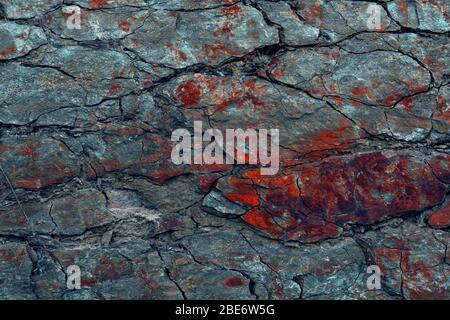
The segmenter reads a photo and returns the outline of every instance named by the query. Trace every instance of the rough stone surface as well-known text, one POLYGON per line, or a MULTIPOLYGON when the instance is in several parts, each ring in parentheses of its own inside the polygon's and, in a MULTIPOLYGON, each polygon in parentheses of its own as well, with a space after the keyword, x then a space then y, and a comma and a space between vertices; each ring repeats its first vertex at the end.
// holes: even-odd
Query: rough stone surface
POLYGON ((431 1, 217 0, 34 0, 30 1, 0 0, 0 299, 250 299, 450 299, 449 238, 450 216, 450 40, 449 1, 431 1), (194 121, 201 121, 204 129, 280 129, 280 169, 274 176, 261 176, 258 164, 174 164, 171 159, 173 130, 185 128, 192 132, 194 121), (369 289, 367 267, 377 265, 381 270, 381 289, 369 289), (81 289, 68 289, 69 265, 81 267, 81 289), (79 9, 80 29, 73 28, 73 14, 79 9))

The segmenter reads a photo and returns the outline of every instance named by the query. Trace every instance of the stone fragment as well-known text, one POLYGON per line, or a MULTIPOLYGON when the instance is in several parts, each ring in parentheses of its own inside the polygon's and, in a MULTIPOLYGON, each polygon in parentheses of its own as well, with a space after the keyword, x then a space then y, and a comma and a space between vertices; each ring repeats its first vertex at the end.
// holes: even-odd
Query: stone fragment
POLYGON ((5 137, 0 140, 0 163, 5 171, 8 175, 13 187, 34 190, 48 187, 65 181, 70 178, 78 176, 80 171, 76 156, 60 141, 46 137, 9 138, 5 137))
POLYGON ((387 8, 393 19, 403 26, 414 29, 431 31, 441 33, 446 32, 450 30, 450 22, 449 13, 450 7, 448 1, 444 0, 423 1, 419 0, 408 1, 404 0, 394 0, 396 1, 391 1, 387 4, 387 8))
POLYGON ((5 124, 20 125, 28 124, 34 121, 43 114, 64 107, 82 105, 85 98, 85 93, 80 84, 70 77, 63 73, 53 68, 25 66, 17 63, 11 63, 0 65, 0 77, 2 80, 2 89, 0 92, 0 122, 5 124))
POLYGON ((259 176, 259 170, 245 171, 240 178, 232 177, 219 180, 217 186, 226 199, 247 208, 247 213, 241 218, 253 227, 276 239, 298 240, 308 242, 337 237, 340 233, 343 226, 347 224, 360 224, 367 225, 409 212, 419 212, 440 203, 446 195, 448 187, 438 180, 428 165, 410 155, 374 153, 370 153, 348 158, 331 158, 323 161, 318 165, 305 165, 295 169, 288 169, 283 175, 267 177, 259 176))
POLYGON ((449 298, 449 266, 445 263, 446 245, 448 245, 448 235, 436 230, 421 228, 411 223, 405 223, 399 227, 387 227, 377 232, 372 231, 365 234, 362 237, 368 246, 375 263, 380 266, 382 274, 382 287, 396 294, 402 294, 407 299, 440 299, 445 300, 449 298), (444 243, 439 241, 442 236, 444 243))
POLYGON ((22 25, 12 22, 4 22, 0 22, 0 60, 4 60, 13 59, 27 55, 31 51, 47 43, 46 35, 41 28, 22 25))
POLYGON ((29 249, 26 244, 10 242, 12 243, 4 243, 0 244, 0 283, 1 287, 0 294, 1 299, 9 300, 20 299, 18 300, 27 299, 32 299, 36 298, 32 292, 32 284, 30 280, 30 275, 33 268, 32 262, 28 253, 29 249))
POLYGON ((128 94, 135 89, 134 75, 134 71, 132 63, 129 57, 124 53, 112 50, 103 50, 93 51, 88 48, 77 46, 66 46, 61 48, 53 49, 36 62, 41 65, 48 66, 61 70, 75 80, 87 93, 85 104, 90 105, 98 104, 105 98, 114 98, 128 94))
POLYGON ((336 1, 310 0, 294 0, 290 1, 294 10, 295 10, 298 17, 302 19, 305 23, 319 29, 321 37, 321 42, 336 42, 360 32, 369 31, 391 31, 399 29, 398 25, 390 19, 386 12, 381 5, 367 1, 344 1, 340 0, 336 1))
POLYGON ((312 44, 319 42, 320 29, 303 21, 296 11, 291 8, 288 3, 281 2, 275 3, 268 1, 258 1, 258 5, 262 8, 272 22, 282 27, 282 33, 284 36, 284 40, 286 44, 296 46, 312 44))
POLYGON ((273 66, 270 72, 271 76, 280 81, 297 87, 319 97, 338 95, 339 97, 352 99, 370 105, 392 106, 404 97, 427 91, 429 87, 431 79, 429 71, 417 63, 414 59, 397 52, 388 52, 378 51, 365 54, 354 54, 343 52, 335 48, 311 49, 307 48, 288 52, 273 61, 273 66))
POLYGON ((131 34, 143 25, 150 12, 146 10, 129 9, 125 10, 123 8, 110 10, 88 10, 77 7, 79 9, 69 6, 64 6, 63 10, 59 10, 47 15, 46 20, 47 25, 55 32, 59 34, 62 38, 71 39, 78 41, 92 41, 99 40, 103 41, 114 40, 120 40, 131 34), (74 24, 80 22, 80 26, 78 29, 74 24), (78 21, 74 20, 77 16, 78 21))
POLYGON ((7 19, 27 19, 37 17, 46 13, 56 8, 61 5, 61 0, 29 0, 25 3, 20 0, 1 0, 0 4, 4 9, 7 19))
POLYGON ((276 44, 278 40, 277 28, 269 27, 265 22, 261 13, 252 7, 239 5, 201 11, 172 12, 160 11, 152 12, 142 27, 123 41, 124 46, 135 52, 147 62, 160 64, 174 68, 182 68, 197 64, 217 65, 229 58, 243 56, 260 47, 276 44))

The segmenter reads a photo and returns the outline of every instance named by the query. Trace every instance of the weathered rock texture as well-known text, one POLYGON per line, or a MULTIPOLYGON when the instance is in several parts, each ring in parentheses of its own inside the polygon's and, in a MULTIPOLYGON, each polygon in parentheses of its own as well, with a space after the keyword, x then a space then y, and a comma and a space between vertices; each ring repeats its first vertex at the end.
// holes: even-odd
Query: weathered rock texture
POLYGON ((0 299, 449 299, 450 153, 450 9, 448 0, 336 1, 315 0, 255 1, 245 0, 31 0, 0 0, 0 299), (171 134, 176 128, 191 128, 195 119, 212 128, 279 128, 281 169, 276 176, 261 176, 257 167, 246 165, 173 165, 171 134), (67 267, 75 264, 81 268, 81 290, 66 289, 67 267), (366 268, 378 264, 382 273, 380 290, 368 290, 366 268), (67 6, 76 6, 81 14, 81 29, 68 28, 72 16, 67 6), (372 10, 378 10, 380 23, 376 31, 368 26, 372 10))

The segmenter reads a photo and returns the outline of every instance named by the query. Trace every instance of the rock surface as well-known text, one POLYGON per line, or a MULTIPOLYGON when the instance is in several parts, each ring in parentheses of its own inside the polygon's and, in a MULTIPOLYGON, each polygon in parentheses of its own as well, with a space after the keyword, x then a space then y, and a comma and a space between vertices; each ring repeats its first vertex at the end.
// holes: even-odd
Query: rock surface
POLYGON ((427 1, 221 0, 64 0, 0 1, 0 299, 450 299, 449 239, 450 213, 450 80, 449 1, 427 1), (194 121, 201 121, 206 129, 279 129, 280 167, 276 175, 261 176, 258 164, 174 164, 171 159, 173 130, 185 128, 192 132, 194 121), (73 264, 81 268, 81 289, 68 289, 67 282, 73 264), (369 265, 381 268, 381 289, 368 288, 369 265), (73 19, 79 19, 80 28, 74 28, 73 19))

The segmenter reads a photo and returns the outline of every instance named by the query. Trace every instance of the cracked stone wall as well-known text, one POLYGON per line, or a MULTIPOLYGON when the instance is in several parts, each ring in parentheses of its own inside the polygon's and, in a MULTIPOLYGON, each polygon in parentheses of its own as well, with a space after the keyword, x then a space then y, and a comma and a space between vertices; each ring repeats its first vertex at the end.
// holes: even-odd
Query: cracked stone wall
POLYGON ((448 0, 337 1, 313 0, 259 1, 218 0, 0 0, 0 299, 449 299, 450 153, 450 24, 448 0), (171 134, 176 128, 191 128, 195 119, 212 128, 280 128, 280 172, 274 176, 261 176, 255 167, 244 165, 173 165, 171 134), (381 290, 368 290, 366 268, 372 264, 381 267, 381 290), (81 269, 81 290, 67 290, 67 266, 78 265, 81 269), (69 28, 67 6, 79 7, 81 28, 69 28), (379 11, 379 26, 375 31, 367 27, 371 7, 379 11))

